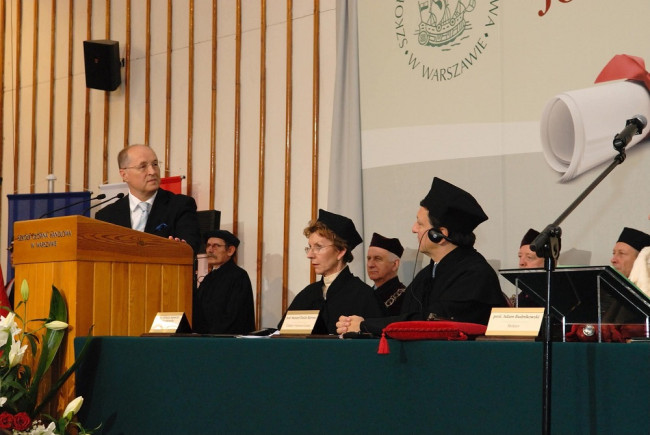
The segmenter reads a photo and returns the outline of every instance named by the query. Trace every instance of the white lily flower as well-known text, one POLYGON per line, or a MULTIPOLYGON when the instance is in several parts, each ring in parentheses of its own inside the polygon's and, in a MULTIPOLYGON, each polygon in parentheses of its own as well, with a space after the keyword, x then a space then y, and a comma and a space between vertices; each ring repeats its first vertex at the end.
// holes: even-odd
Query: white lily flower
POLYGON ((7 399, 6 397, 0 397, 0 407, 1 407, 6 403, 7 399))
POLYGON ((10 335, 8 330, 0 330, 0 347, 3 347, 7 342, 10 335))
POLYGON ((82 396, 78 396, 69 403, 65 409, 63 414, 63 418, 71 418, 78 412, 81 407, 83 403, 83 398, 82 396))
POLYGON ((14 341, 11 346, 9 354, 9 361, 10 367, 13 367, 21 362, 27 348, 27 345, 20 346, 20 341, 14 341))
POLYGON ((55 320, 50 322, 49 322, 44 325, 47 328, 51 330, 60 330, 68 328, 68 323, 61 321, 55 320))

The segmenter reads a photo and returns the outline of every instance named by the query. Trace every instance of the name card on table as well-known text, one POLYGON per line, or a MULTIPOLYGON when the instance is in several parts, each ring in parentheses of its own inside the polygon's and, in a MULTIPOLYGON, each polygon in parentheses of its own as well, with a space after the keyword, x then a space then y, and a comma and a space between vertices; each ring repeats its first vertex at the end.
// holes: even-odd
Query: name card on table
POLYGON ((319 315, 319 310, 296 310, 294 311, 288 311, 286 315, 280 331, 280 335, 302 335, 311 334, 319 315))
POLYGON ((158 312, 153 322, 149 332, 150 334, 161 333, 188 333, 192 331, 184 312, 158 312))
POLYGON ((505 336, 528 337, 536 337, 539 333, 544 314, 544 308, 540 307, 529 307, 525 308, 493 308, 490 317, 485 335, 488 336, 505 336))

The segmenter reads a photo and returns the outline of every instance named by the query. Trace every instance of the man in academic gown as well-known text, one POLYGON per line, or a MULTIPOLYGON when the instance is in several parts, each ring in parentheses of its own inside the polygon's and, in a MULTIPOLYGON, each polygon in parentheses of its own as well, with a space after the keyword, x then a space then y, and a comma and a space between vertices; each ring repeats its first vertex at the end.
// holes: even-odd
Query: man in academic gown
POLYGON ((492 307, 506 307, 508 302, 501 291, 497 275, 482 255, 473 248, 475 237, 473 230, 488 218, 472 195, 456 186, 436 177, 429 192, 421 202, 412 232, 418 235, 420 252, 430 257, 432 262, 417 274, 412 283, 408 286, 400 315, 380 319, 366 318, 362 316, 342 316, 337 323, 337 334, 360 331, 380 334, 384 327, 395 321, 443 319, 464 322, 487 324, 492 307))
POLYGON ((195 293, 193 308, 193 332, 208 334, 247 334, 255 329, 254 304, 252 287, 247 271, 235 264, 233 259, 240 242, 238 238, 228 231, 222 230, 208 232, 205 237, 208 268, 212 269, 204 278, 195 293))
POLYGON ((119 171, 123 181, 127 183, 129 190, 129 194, 98 211, 95 216, 96 219, 163 237, 185 242, 190 245, 196 255, 200 244, 200 235, 195 200, 189 196, 170 192, 160 188, 160 170, 158 158, 155 153, 150 147, 143 145, 133 145, 121 150, 118 156, 119 171), (143 207, 147 208, 146 212, 143 207))
MULTIPOLYGON (((322 276, 320 280, 307 286, 294 298, 287 311, 300 310, 321 310, 313 332, 317 334, 336 334, 336 320, 342 315, 361 313, 369 317, 381 316, 382 312, 371 287, 350 272, 347 264, 354 260, 351 251, 363 241, 350 218, 320 209, 317 220, 310 221, 303 234, 308 238, 307 256, 316 273, 322 276)), ((278 329, 283 325, 284 317, 279 324, 278 329)))
POLYGON ((374 232, 368 249, 366 263, 368 276, 374 283, 374 293, 380 305, 385 316, 398 315, 400 312, 406 286, 400 282, 398 275, 400 260, 404 250, 398 238, 388 238, 374 232))

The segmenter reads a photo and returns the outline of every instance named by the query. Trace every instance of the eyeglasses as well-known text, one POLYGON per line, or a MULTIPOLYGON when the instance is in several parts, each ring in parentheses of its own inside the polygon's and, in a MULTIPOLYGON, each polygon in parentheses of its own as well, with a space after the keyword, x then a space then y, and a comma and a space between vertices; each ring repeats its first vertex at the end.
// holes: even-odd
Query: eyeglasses
POLYGON ((143 163, 139 165, 121 168, 122 169, 131 169, 135 170, 139 172, 144 172, 150 166, 151 166, 153 170, 159 170, 160 164, 161 163, 163 163, 159 161, 153 161, 155 162, 147 163, 143 163))
POLYGON ((331 246, 334 246, 332 245, 321 246, 319 245, 315 245, 311 247, 309 246, 308 246, 304 248, 306 254, 309 254, 310 250, 311 251, 316 254, 320 253, 321 250, 331 246))

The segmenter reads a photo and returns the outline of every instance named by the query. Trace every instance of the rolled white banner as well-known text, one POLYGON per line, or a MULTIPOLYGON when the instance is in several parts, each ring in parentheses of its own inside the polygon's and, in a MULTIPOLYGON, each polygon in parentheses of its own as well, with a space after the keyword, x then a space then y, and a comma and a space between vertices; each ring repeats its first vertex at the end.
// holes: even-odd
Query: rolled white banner
MULTIPOLYGON (((618 153, 613 146, 613 139, 625 126, 625 121, 640 113, 650 120, 650 94, 642 84, 631 81, 606 82, 590 88, 564 92, 557 95, 546 104, 541 119, 541 138, 544 155, 548 163, 554 170, 564 173, 559 181, 566 182, 607 161, 612 161, 618 153)), ((627 147, 628 149, 643 140, 648 134, 647 130, 640 135, 634 135, 627 147)))

